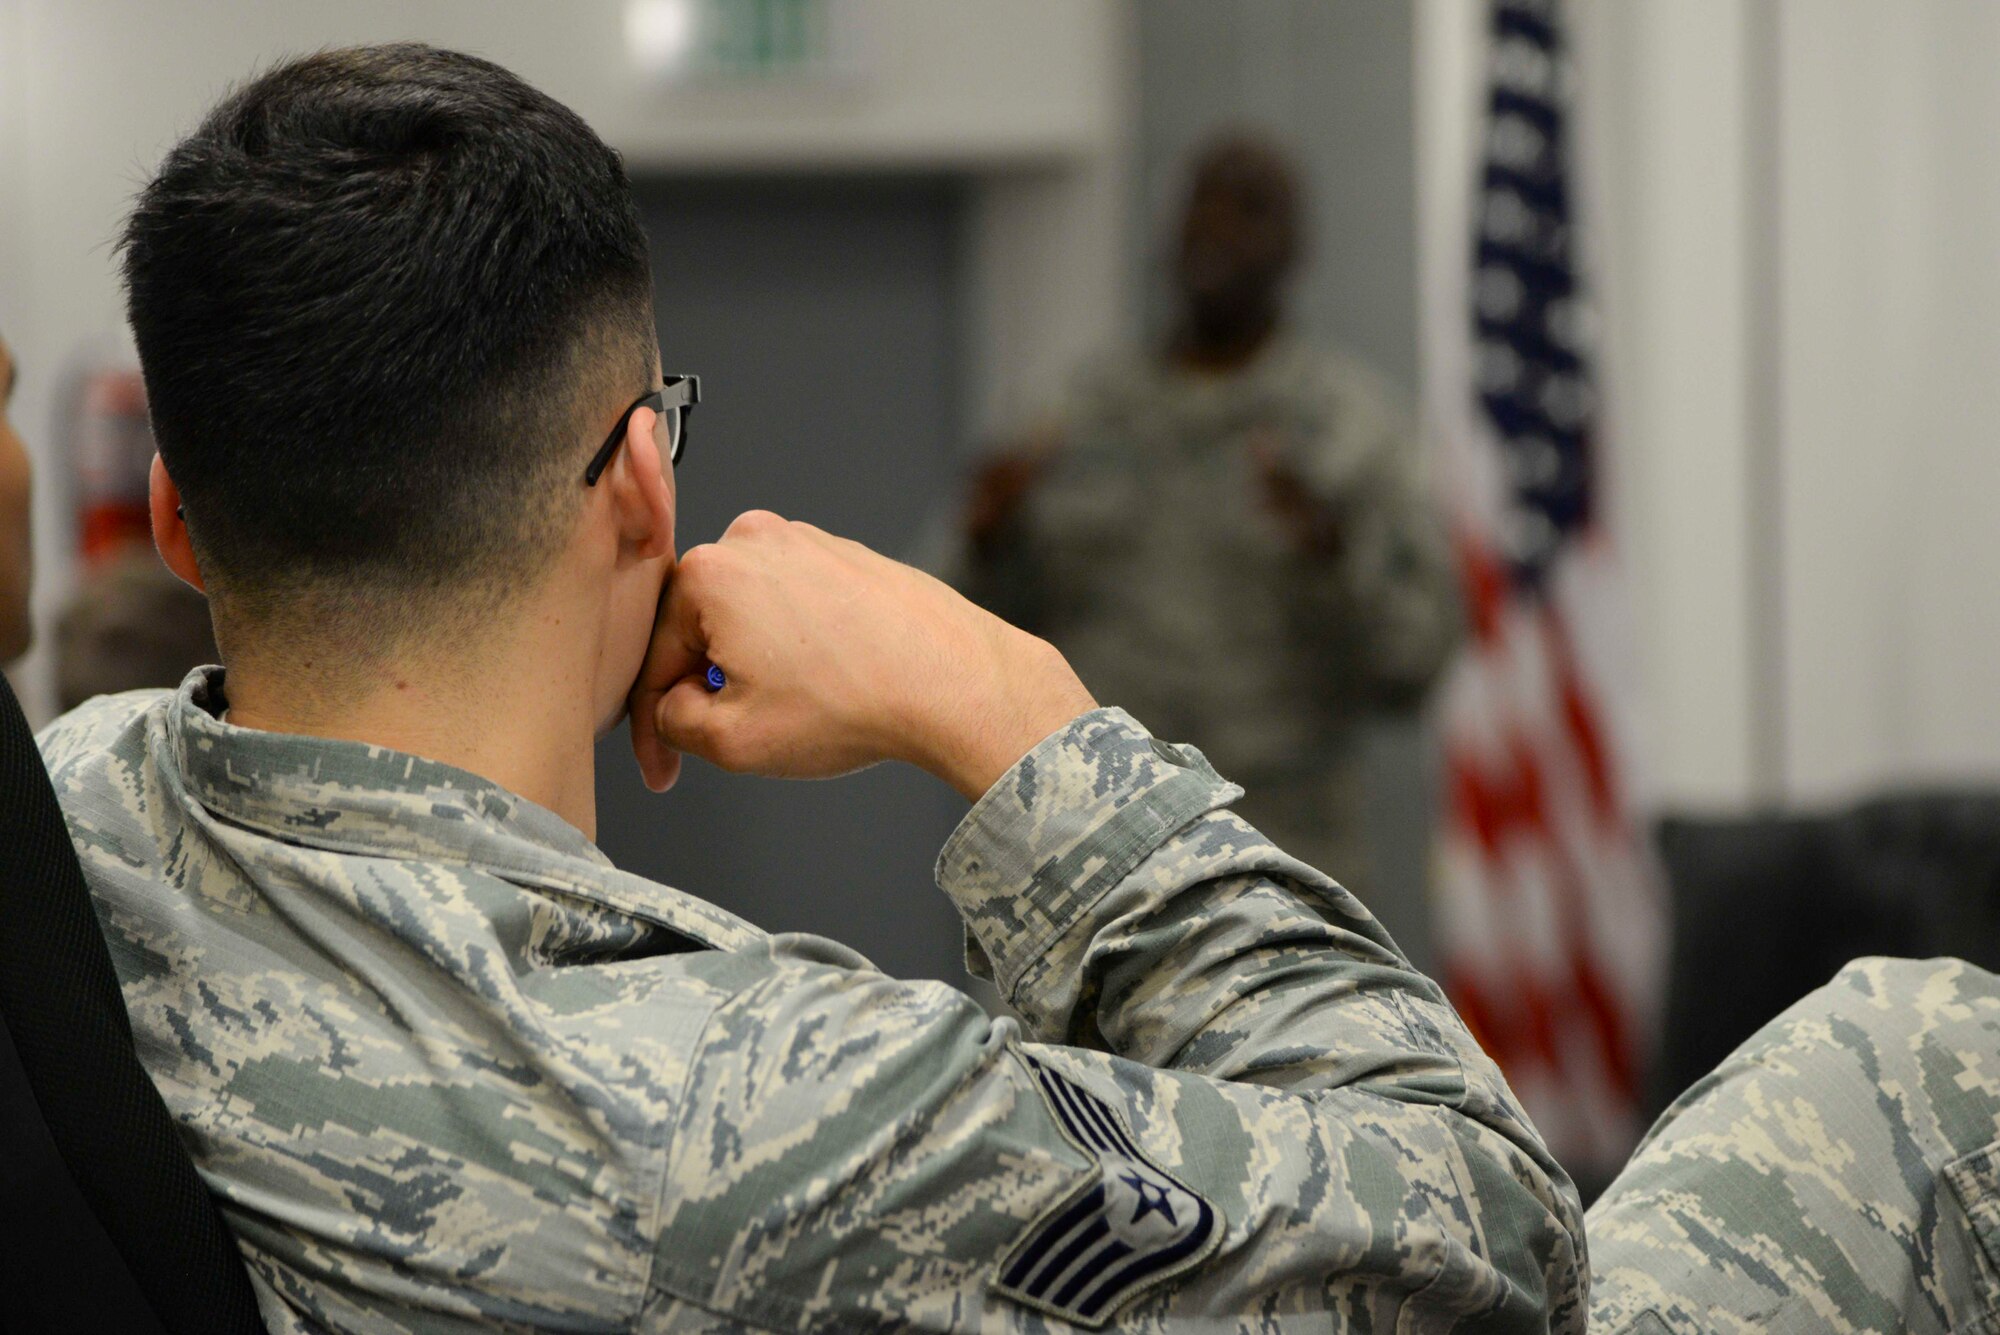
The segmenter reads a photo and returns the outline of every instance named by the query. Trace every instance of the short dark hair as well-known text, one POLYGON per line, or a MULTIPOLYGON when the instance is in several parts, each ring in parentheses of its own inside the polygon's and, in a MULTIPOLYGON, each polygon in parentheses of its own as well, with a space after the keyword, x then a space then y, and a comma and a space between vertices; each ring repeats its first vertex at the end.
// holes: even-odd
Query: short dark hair
POLYGON ((121 238, 125 282, 159 450, 182 495, 204 576, 219 599, 261 616, 318 591, 369 610, 426 603, 425 594, 515 584, 568 534, 571 463, 579 490, 594 412, 651 384, 656 353, 647 244, 621 160, 575 113, 494 63, 415 43, 325 51, 280 65, 227 96, 169 156, 141 194, 121 238))

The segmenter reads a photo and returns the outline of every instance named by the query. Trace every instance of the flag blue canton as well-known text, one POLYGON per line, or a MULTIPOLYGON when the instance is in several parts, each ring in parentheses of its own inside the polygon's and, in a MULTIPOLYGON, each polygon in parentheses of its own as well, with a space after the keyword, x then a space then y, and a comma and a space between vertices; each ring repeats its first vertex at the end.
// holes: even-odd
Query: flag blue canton
POLYGON ((1100 1328, 1127 1300, 1202 1261, 1221 1242, 1221 1222, 1211 1203, 1166 1172, 1142 1151, 1112 1107, 1097 1095, 1034 1057, 1024 1058, 1044 1099, 1067 1139, 1094 1160, 1095 1170, 1035 1223, 1003 1260, 993 1285, 997 1292, 1080 1325, 1100 1328))
POLYGON ((1587 344, 1586 310, 1579 298, 1563 102, 1567 65, 1556 25, 1557 0, 1496 0, 1491 7, 1490 100, 1477 209, 1474 304, 1479 404, 1497 438, 1506 475, 1498 543, 1518 582, 1538 588, 1563 542, 1591 521, 1598 478, 1592 438, 1595 397, 1587 344))

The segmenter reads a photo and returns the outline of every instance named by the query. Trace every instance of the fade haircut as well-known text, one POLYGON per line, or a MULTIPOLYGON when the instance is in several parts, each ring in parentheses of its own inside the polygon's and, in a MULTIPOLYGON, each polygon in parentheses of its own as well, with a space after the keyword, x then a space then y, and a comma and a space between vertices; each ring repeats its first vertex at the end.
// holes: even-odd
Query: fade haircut
POLYGON ((534 572, 567 538, 589 453, 619 407, 654 383, 656 348, 646 241, 621 161, 576 114, 490 61, 413 43, 326 51, 278 66, 229 95, 175 148, 140 196, 121 238, 125 284, 159 450, 182 496, 198 559, 218 605, 257 621, 360 617, 377 640, 438 622, 441 607, 491 604, 534 572))

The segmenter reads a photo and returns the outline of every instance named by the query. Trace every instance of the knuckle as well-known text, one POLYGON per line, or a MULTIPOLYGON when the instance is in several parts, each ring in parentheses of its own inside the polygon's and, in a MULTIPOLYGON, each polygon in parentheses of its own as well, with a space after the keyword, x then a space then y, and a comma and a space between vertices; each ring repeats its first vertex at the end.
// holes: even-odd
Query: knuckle
POLYGON ((753 509, 743 513, 734 520, 725 534, 725 538, 754 538, 770 536, 785 529, 787 522, 782 517, 769 510, 753 509))
POLYGON ((712 544, 702 544, 688 549, 678 560, 677 577, 684 581, 703 581, 712 576, 718 556, 718 549, 712 544))

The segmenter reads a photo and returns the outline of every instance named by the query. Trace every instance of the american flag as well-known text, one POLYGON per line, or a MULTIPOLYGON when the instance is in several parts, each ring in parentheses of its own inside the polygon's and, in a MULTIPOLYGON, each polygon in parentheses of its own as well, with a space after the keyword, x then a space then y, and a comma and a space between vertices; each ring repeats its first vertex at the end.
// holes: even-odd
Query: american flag
POLYGON ((1444 414, 1442 435, 1472 635, 1441 696, 1447 791, 1438 882, 1440 947, 1446 986, 1468 1023, 1505 1071, 1555 1152, 1578 1176, 1604 1180, 1641 1134, 1641 1057, 1657 1008, 1665 907, 1635 806, 1624 706, 1630 690, 1621 590, 1607 518, 1605 460, 1577 240, 1569 76, 1558 0, 1488 0, 1479 165, 1469 215, 1474 237, 1454 337, 1468 338, 1455 391, 1469 411, 1444 414))

